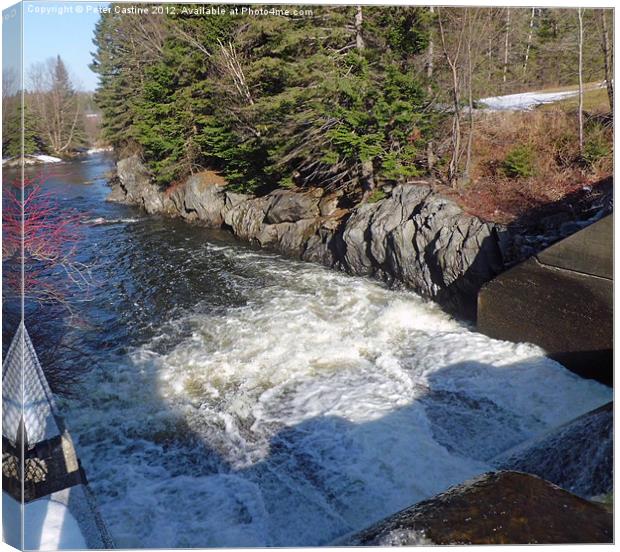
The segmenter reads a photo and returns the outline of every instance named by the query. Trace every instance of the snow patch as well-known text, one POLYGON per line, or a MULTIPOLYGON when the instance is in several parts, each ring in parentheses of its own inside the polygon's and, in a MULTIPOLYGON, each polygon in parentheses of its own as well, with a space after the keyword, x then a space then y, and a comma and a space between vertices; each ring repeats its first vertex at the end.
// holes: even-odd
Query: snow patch
POLYGON ((112 151, 114 149, 110 146, 105 146, 107 147, 96 147, 88 149, 86 152, 89 155, 97 153, 112 151))
MULTIPOLYGON (((24 165, 33 165, 43 163, 58 163, 62 162, 62 159, 52 156, 41 154, 35 155, 26 155, 24 158, 24 165)), ((11 157, 9 158, 3 158, 2 165, 11 166, 20 166, 20 157, 11 157)))
POLYGON ((57 163, 62 162, 62 159, 57 157, 46 155, 41 154, 32 156, 35 159, 43 163, 57 163))
MULTIPOLYGON (((488 110, 495 111, 524 111, 533 109, 540 105, 557 102, 578 95, 578 90, 568 90, 570 91, 550 92, 529 92, 499 96, 490 97, 479 99, 478 103, 488 110)), ((600 88, 605 84, 600 84, 593 87, 589 87, 588 90, 600 88)))

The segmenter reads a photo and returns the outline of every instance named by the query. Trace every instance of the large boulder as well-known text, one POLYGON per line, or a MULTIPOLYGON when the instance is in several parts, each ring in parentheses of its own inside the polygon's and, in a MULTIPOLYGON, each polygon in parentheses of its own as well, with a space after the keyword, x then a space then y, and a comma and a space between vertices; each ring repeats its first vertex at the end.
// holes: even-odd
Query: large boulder
POLYGON ((197 219, 203 224, 209 227, 221 227, 224 221, 223 213, 226 207, 226 196, 225 189, 226 181, 220 176, 212 171, 203 171, 189 177, 186 182, 184 187, 185 191, 183 209, 188 214, 195 213, 197 219))
POLYGON ((361 205, 354 209, 351 215, 346 222, 342 235, 342 240, 344 244, 344 258, 342 259, 344 266, 349 272, 360 275, 372 275, 376 270, 377 266, 373 259, 369 254, 369 237, 368 230, 374 215, 379 206, 379 203, 371 204, 367 203, 361 205))
POLYGON ((185 209, 185 192, 186 190, 184 185, 173 185, 162 192, 163 208, 163 212, 168 215, 175 217, 179 215, 189 220, 196 218, 196 213, 188 213, 185 209))
POLYGON ((392 242, 387 254, 389 269, 410 287, 442 303, 453 310, 474 319, 476 311, 476 295, 482 285, 503 270, 503 258, 491 225, 484 223, 478 218, 466 214, 453 201, 433 193, 428 195, 414 208, 410 217, 392 232, 392 242))
POLYGON ((265 216, 265 222, 269 224, 277 224, 287 222, 296 222, 303 219, 311 219, 320 216, 319 203, 322 194, 322 190, 318 189, 312 189, 308 191, 277 190, 269 194, 270 202, 268 209, 265 216))
POLYGON ((450 489, 445 492, 406 509, 339 543, 354 546, 407 545, 422 544, 430 542, 434 544, 544 544, 609 543, 613 542, 613 515, 601 506, 585 500, 535 476, 512 471, 488 473, 450 489))
POLYGON ((385 265, 387 260, 387 250, 391 244, 391 235, 396 229, 410 219, 413 213, 429 196, 431 192, 428 186, 419 186, 397 186, 393 191, 390 197, 378 202, 369 230, 370 247, 369 251, 376 263, 380 265, 385 265))
POLYGON ((337 254, 336 249, 338 242, 336 239, 336 233, 340 225, 340 217, 336 214, 322 220, 320 225, 314 234, 308 240, 305 248, 302 254, 301 258, 306 261, 318 263, 330 267, 334 266, 337 260, 337 254))
POLYGON ((293 223, 284 223, 275 225, 277 236, 278 249, 282 252, 293 257, 300 258, 306 247, 310 239, 315 236, 320 223, 319 219, 304 219, 293 223))
POLYGON ((589 498, 610 493, 613 489, 613 403, 609 403, 539 437, 532 441, 527 442, 503 454, 492 462, 497 468, 531 473, 550 481, 578 495, 589 498))
POLYGON ((241 193, 226 191, 225 194, 225 206, 223 212, 224 215, 229 211, 241 203, 253 198, 250 195, 241 193))
POLYGON ((225 223, 238 238, 250 241, 259 241, 262 245, 266 245, 272 241, 265 236, 258 240, 265 226, 264 221, 265 215, 270 203, 269 195, 258 198, 249 199, 239 202, 226 211, 224 218, 225 223))
POLYGON ((385 279, 399 281, 425 296, 438 300, 448 308, 471 319, 475 318, 477 293, 481 286, 503 270, 503 256, 496 227, 467 214, 453 201, 436 193, 426 184, 396 185, 390 197, 375 203, 365 203, 353 209, 341 232, 342 252, 338 263, 349 272, 362 275, 377 275, 385 279))
POLYGON ((131 204, 136 204, 142 207, 147 213, 152 214, 164 210, 164 202, 163 195, 152 182, 150 173, 137 154, 121 160, 117 164, 117 178, 113 186, 113 189, 107 200, 131 204))
POLYGON ((117 174, 108 182, 111 190, 107 197, 106 196, 106 201, 121 203, 126 202, 127 197, 127 193, 122 184, 117 174))

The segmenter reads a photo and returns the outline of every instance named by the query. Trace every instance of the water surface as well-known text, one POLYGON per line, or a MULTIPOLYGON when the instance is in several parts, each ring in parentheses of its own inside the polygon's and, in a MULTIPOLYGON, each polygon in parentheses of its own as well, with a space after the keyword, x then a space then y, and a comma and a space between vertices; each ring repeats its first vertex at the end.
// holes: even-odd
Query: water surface
MULTIPOLYGON (((572 374, 531 345, 496 341, 476 333, 414 293, 390 290, 379 283, 291 260, 237 243, 225 232, 209 230, 158 217, 148 217, 132 207, 106 203, 105 172, 111 169, 110 158, 99 155, 53 167, 56 174, 47 184, 64 207, 78 210, 83 216, 79 260, 89 266, 94 284, 80 303, 55 360, 46 369, 101 510, 118 547, 296 546, 325 544, 493 467, 495 455, 612 399, 610 389, 572 374)), ((45 327, 35 342, 45 343, 45 327)))

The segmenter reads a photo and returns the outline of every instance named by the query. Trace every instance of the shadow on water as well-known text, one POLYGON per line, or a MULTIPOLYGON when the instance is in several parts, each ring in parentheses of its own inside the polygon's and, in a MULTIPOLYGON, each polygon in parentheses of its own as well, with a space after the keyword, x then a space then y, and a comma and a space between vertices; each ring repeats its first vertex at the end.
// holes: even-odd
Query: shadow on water
MULTIPOLYGON (((149 341, 154 354, 168 353, 193 334, 190 324, 162 334, 166 322, 186 312, 222 312, 247 303, 247 291, 274 285, 265 274, 237 263, 204 243, 226 245, 235 243, 228 234, 188 225, 181 221, 145 217, 134 208, 101 202, 107 192, 100 165, 74 179, 75 183, 51 182, 68 204, 84 212, 90 222, 84 225, 84 245, 79 260, 92 268, 95 284, 79 307, 79 316, 56 326, 48 323, 30 334, 40 355, 60 341, 69 345, 56 349, 54 361, 41 360, 52 387, 58 395, 84 467, 119 547, 295 546, 323 545, 492 467, 492 458, 550 428, 543 415, 544 405, 531 413, 507 407, 475 386, 457 384, 475 376, 481 385, 500 370, 507 396, 524 391, 524 378, 531 378, 538 366, 536 359, 499 367, 473 361, 448 364, 427 377, 408 404, 358 423, 336 415, 313 415, 302 421, 271 426, 266 449, 244 462, 235 457, 254 436, 251 415, 243 419, 235 446, 220 441, 218 433, 197 431, 202 425, 162 395, 161 381, 154 367, 132 365, 133 375, 122 371, 131 353, 149 341), (72 419, 72 414, 88 406, 102 419, 72 419), (101 372, 96 390, 81 384, 95 371, 101 372), (134 419, 139 401, 150 402, 143 419, 134 419), (119 400, 119 387, 129 391, 125 400, 119 400)), ((219 431, 226 431, 225 420, 205 420, 203 424, 220 424, 219 431)))
MULTIPOLYGON (((371 421, 353 422, 335 415, 318 415, 289 426, 274 427, 265 455, 250 464, 240 467, 230 460, 231 451, 197 431, 163 398, 155 378, 143 379, 141 393, 152 396, 159 404, 153 408, 168 423, 153 427, 150 420, 144 420, 143 433, 134 422, 114 429, 125 433, 128 444, 121 468, 132 474, 146 467, 160 473, 151 489, 137 490, 142 481, 123 481, 123 487, 113 488, 114 482, 90 479, 104 506, 104 516, 119 508, 131 517, 131 527, 141 527, 144 535, 154 535, 145 542, 130 539, 126 527, 117 533, 121 547, 305 546, 326 545, 341 536, 362 529, 383 518, 477 474, 493 469, 493 458, 549 428, 548 423, 536 414, 512 411, 473 390, 445 387, 446 380, 457 381, 474 373, 482 380, 501 369, 506 382, 523 380, 523 373, 530 373, 537 363, 534 359, 499 368, 474 361, 445 366, 428 378, 427 387, 408 404, 371 421), (179 510, 188 526, 164 528, 167 515, 175 518, 179 510), (152 444, 161 452, 155 457, 145 452, 152 444), (168 487, 166 479, 183 482, 181 491, 176 483, 168 487), (152 508, 164 510, 155 515, 152 508)), ((119 406, 112 401, 101 408, 114 409, 119 406)), ((103 440, 96 445, 101 450, 111 444, 103 440)), ((251 428, 244 437, 251 438, 251 428)))

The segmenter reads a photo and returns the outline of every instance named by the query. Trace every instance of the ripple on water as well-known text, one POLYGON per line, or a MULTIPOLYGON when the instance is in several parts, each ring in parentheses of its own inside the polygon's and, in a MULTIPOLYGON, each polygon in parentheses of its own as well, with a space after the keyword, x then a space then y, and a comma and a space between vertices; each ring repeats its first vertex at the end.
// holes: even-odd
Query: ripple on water
POLYGON ((64 403, 90 480, 119 547, 291 546, 324 544, 490 468, 489 460, 502 451, 608 401, 611 390, 595 382, 580 379, 549 359, 535 346, 495 341, 472 331, 413 293, 390 291, 379 284, 237 246, 193 243, 185 247, 189 261, 180 268, 179 283, 195 262, 202 262, 213 285, 233 291, 236 298, 227 304, 202 293, 186 298, 169 320, 153 325, 150 337, 127 353, 98 364, 81 382, 82 392, 64 403))

